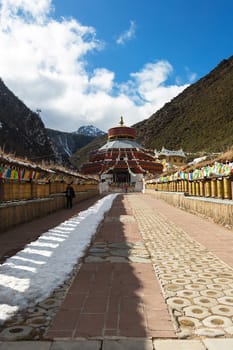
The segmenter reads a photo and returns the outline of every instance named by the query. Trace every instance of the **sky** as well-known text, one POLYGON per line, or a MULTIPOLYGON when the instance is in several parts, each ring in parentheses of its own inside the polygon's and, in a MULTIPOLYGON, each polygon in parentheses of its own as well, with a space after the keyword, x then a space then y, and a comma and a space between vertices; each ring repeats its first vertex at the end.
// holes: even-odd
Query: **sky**
POLYGON ((8 87, 30 108, 39 113, 46 127, 58 130, 73 132, 83 125, 91 124, 105 131, 119 123, 121 115, 127 125, 132 125, 151 116, 155 112, 190 85, 211 71, 224 59, 228 58, 232 55, 233 35, 233 0, 80 0, 0 0, 0 76, 8 87))
POLYGON ((98 226, 103 219, 106 212, 111 208, 113 200, 116 198, 117 194, 111 194, 101 199, 86 210, 81 212, 77 215, 44 233, 35 241, 28 244, 20 251, 15 255, 9 258, 2 264, 0 264, 0 325, 10 318, 20 310, 24 309, 30 306, 35 306, 38 302, 42 301, 50 295, 54 289, 63 284, 79 260, 85 253, 86 249, 89 245, 93 236, 96 232, 98 226))

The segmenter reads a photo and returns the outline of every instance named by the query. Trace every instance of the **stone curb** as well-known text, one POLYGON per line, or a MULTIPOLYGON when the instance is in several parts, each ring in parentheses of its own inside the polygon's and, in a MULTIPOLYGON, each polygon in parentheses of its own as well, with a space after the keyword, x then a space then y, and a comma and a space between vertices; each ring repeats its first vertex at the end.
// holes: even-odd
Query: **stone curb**
POLYGON ((233 338, 215 339, 210 339, 210 338, 199 340, 175 340, 173 339, 159 340, 127 338, 125 339, 118 339, 113 340, 109 339, 99 340, 55 341, 30 341, 8 342, 0 342, 0 350, 75 350, 223 350, 233 350, 233 338))

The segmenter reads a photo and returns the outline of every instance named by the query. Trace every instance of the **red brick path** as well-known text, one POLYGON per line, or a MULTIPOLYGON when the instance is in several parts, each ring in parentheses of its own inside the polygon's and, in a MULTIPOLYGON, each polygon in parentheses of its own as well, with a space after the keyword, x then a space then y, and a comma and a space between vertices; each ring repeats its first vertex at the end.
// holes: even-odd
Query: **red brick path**
MULTIPOLYGON (((64 338, 117 336, 136 337, 175 337, 169 314, 151 263, 124 263, 99 262, 97 263, 84 263, 81 268, 70 289, 52 325, 47 334, 47 338, 64 338)), ((108 218, 132 214, 126 197, 120 196, 114 201, 113 205, 95 238, 94 244, 97 242, 136 242, 141 241, 141 237, 139 233, 135 222, 109 222, 108 218)))

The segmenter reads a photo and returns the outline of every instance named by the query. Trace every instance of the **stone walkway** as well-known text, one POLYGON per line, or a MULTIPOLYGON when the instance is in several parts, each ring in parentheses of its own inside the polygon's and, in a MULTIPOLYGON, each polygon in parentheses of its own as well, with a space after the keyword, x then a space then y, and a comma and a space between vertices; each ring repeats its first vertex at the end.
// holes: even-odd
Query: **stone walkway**
MULTIPOLYGON (((58 338, 62 336, 71 338, 93 336, 121 336, 163 338, 174 337, 174 329, 177 337, 182 338, 201 336, 213 337, 220 336, 232 337, 233 331, 233 272, 232 267, 226 264, 204 246, 189 236, 189 225, 181 228, 154 208, 156 200, 146 195, 131 194, 124 197, 120 196, 106 217, 84 261, 82 267, 48 333, 47 337, 58 338), (73 324, 64 332, 64 320, 67 314, 75 316, 69 320, 73 324), (84 288, 83 279, 89 272, 89 279, 84 288), (157 282, 158 280, 163 294, 162 298, 157 282), (75 295, 78 289, 79 295, 75 295)), ((219 230, 229 236, 230 231, 208 222, 212 229, 212 234, 219 234, 219 230)), ((173 214, 178 209, 167 206, 173 214)), ((200 222, 201 218, 195 217, 200 222)))
MULTIPOLYGON (((233 350, 233 232, 201 218, 173 207, 150 195, 128 194, 118 196, 111 209, 107 214, 77 271, 72 278, 51 300, 57 304, 57 312, 51 323, 47 318, 47 324, 40 325, 40 338, 48 341, 34 342, 34 349, 65 350, 84 349, 93 350, 133 350, 187 350, 233 350)), ((0 342, 0 350, 29 349, 30 343, 18 342, 10 343, 0 342)), ((22 320, 19 315, 17 327, 23 326, 27 319, 22 320)), ((35 310, 31 310, 31 315, 27 314, 28 319, 32 318, 35 310)), ((41 308, 46 313, 46 300, 41 308)), ((29 321, 28 326, 32 326, 29 321)))
POLYGON ((122 337, 175 337, 174 329, 156 277, 151 262, 148 252, 145 248, 129 203, 127 196, 118 196, 100 228, 68 293, 47 334, 47 338, 68 338, 74 339, 78 337, 104 337, 109 336, 122 337))
POLYGON ((163 340, 139 339, 141 338, 135 339, 126 338, 128 339, 122 339, 116 340, 112 339, 96 340, 86 340, 64 341, 47 341, 33 342, 29 341, 13 342, 0 342, 0 350, 71 350, 233 350, 233 339, 211 339, 189 340, 173 340, 169 339, 163 340))
POLYGON ((171 313, 177 336, 183 338, 189 336, 232 336, 233 332, 233 270, 205 247, 193 239, 189 235, 189 227, 185 227, 186 232, 175 224, 162 214, 154 211, 153 204, 149 206, 149 200, 145 204, 146 196, 135 199, 132 195, 129 200, 134 209, 133 212, 136 219, 145 244, 151 256, 155 272, 162 288, 165 300, 171 313))

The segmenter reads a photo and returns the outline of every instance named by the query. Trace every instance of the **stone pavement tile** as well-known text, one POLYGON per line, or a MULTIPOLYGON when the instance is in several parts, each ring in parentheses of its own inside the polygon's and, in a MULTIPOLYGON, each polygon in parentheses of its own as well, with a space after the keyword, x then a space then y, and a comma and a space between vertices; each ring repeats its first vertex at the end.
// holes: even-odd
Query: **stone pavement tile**
POLYGON ((77 318, 79 314, 76 309, 71 309, 65 310, 61 309, 60 311, 55 317, 53 321, 52 326, 50 329, 52 331, 59 331, 70 330, 74 329, 75 325, 77 321, 77 318))
MULTIPOLYGON (((153 340, 154 350, 206 350, 205 346, 198 340, 153 340)), ((222 350, 227 350, 224 348, 222 348, 222 350)))
POLYGON ((80 337, 101 336, 103 336, 104 315, 105 314, 81 314, 77 326, 76 331, 74 335, 75 338, 80 337))
POLYGON ((153 350, 153 346, 152 341, 147 339, 142 339, 134 340, 128 339, 130 340, 104 340, 102 350, 153 350))
POLYGON ((147 335, 147 327, 146 322, 141 311, 140 313, 136 311, 134 313, 133 309, 131 312, 123 312, 120 314, 119 331, 121 336, 130 337, 146 337, 147 335))
POLYGON ((90 340, 86 341, 85 340, 81 340, 79 341, 55 341, 52 345, 50 350, 100 350, 101 348, 101 342, 99 341, 90 340))
POLYGON ((152 294, 145 294, 144 292, 144 303, 146 308, 148 308, 148 310, 153 310, 164 309, 164 299, 162 295, 162 292, 161 294, 157 294, 156 296, 156 298, 154 293, 152 294))
POLYGON ((148 328, 151 331, 163 330, 170 331, 174 331, 174 329, 171 323, 168 313, 163 312, 159 311, 153 313, 151 312, 147 313, 146 317, 148 328))
POLYGON ((130 223, 124 222, 126 223, 118 222, 106 222, 104 221, 101 226, 100 230, 95 240, 95 242, 101 242, 116 243, 129 241, 132 242, 136 242, 142 239, 138 231, 137 226, 135 223, 130 223))
POLYGON ((22 341, 18 342, 2 342, 0 345, 0 349, 3 350, 44 350, 50 350, 51 344, 51 342, 26 341, 22 341))
POLYGON ((208 350, 232 350, 233 348, 233 339, 203 339, 203 342, 208 350))
POLYGON ((188 233, 190 237, 194 239, 203 245, 214 254, 221 259, 226 263, 232 267, 233 267, 233 235, 231 234, 232 230, 230 230, 206 219, 199 216, 180 209, 169 204, 161 199, 154 198, 153 195, 147 194, 144 197, 146 201, 151 207, 154 210, 161 213, 163 215, 168 219, 188 233))
POLYGON ((149 331, 149 329, 147 332, 147 336, 150 336, 154 338, 160 338, 173 339, 177 339, 177 335, 176 335, 174 330, 163 330, 149 331))
MULTIPOLYGON (((44 338, 47 339, 71 339, 73 334, 73 330, 54 330, 54 331, 49 329, 45 335, 44 338)), ((1 347, 0 349, 1 350, 1 347)))
POLYGON ((111 330, 116 330, 118 327, 118 312, 120 300, 120 297, 118 296, 111 296, 110 301, 109 299, 108 311, 106 317, 105 324, 105 328, 111 330))
POLYGON ((88 297, 85 303, 84 309, 81 311, 84 313, 103 313, 106 311, 107 305, 107 301, 106 297, 98 297, 94 296, 96 297, 88 297))
POLYGON ((62 305, 62 309, 76 309, 78 310, 82 309, 83 305, 85 301, 86 295, 86 293, 67 293, 66 298, 63 303, 62 305))

